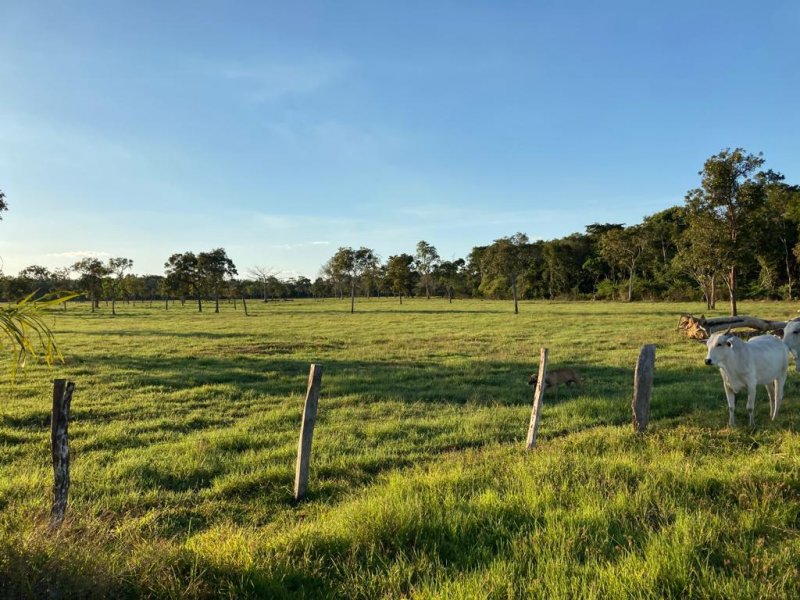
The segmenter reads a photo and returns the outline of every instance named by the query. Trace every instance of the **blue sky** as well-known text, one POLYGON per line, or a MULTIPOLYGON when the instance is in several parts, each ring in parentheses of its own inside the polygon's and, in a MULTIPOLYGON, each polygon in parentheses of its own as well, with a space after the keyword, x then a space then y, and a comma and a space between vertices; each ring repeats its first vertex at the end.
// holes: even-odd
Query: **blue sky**
POLYGON ((707 157, 728 146, 763 152, 769 166, 800 183, 800 3, 794 2, 294 2, 0 1, 0 185, 11 207, 0 223, 0 255, 5 273, 12 274, 29 265, 65 266, 88 254, 132 257, 136 273, 162 273, 164 260, 174 252, 225 247, 243 275, 256 264, 284 274, 313 276, 340 245, 372 247, 383 257, 412 250, 421 238, 435 245, 444 258, 464 257, 472 247, 521 230, 533 238, 559 238, 595 222, 639 222, 643 216, 681 202, 707 157))

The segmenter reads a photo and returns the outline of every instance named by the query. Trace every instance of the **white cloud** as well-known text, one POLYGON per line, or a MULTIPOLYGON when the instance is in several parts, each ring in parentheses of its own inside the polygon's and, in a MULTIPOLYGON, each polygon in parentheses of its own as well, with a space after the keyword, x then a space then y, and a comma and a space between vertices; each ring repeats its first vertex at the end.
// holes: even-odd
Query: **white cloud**
POLYGON ((46 256, 58 258, 84 258, 93 257, 97 258, 110 257, 110 253, 101 251, 85 250, 81 250, 79 251, 72 251, 57 253, 48 253, 46 256))

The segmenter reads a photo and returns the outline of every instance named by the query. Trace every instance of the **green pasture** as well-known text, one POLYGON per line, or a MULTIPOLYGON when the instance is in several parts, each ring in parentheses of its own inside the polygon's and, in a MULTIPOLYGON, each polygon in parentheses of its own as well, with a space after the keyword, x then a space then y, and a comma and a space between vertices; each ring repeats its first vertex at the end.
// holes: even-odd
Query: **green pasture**
MULTIPOLYGON (((198 313, 194 304, 118 305, 116 318, 104 307, 92 315, 87 304, 71 303, 66 313, 52 312, 52 323, 66 360, 62 366, 28 365, 11 385, 7 355, 0 362, 0 598, 650 598, 799 598, 800 590, 800 376, 792 370, 781 415, 769 422, 766 390, 758 390, 755 430, 748 428, 743 396, 737 407, 737 427, 730 430, 719 372, 701 364, 706 349, 681 337, 675 329, 681 312, 704 312, 699 304, 639 303, 522 303, 517 316, 510 301, 357 299, 355 314, 349 314, 349 301, 249 302, 250 316, 228 304, 198 313), (54 377, 76 381, 70 430, 72 461, 69 516, 59 532, 48 532, 52 472, 49 449, 49 415, 54 377), (313 449, 309 498, 296 506, 292 501, 294 465, 307 374, 311 362, 324 364, 322 395, 313 449), (523 450, 533 394, 527 384, 542 345, 550 348, 549 367, 574 366, 585 380, 582 387, 547 392, 536 450, 523 450), (629 425, 633 370, 640 346, 657 344, 656 375, 649 434, 635 437, 629 425)), ((740 313, 778 319, 796 316, 797 304, 743 302, 740 313)))

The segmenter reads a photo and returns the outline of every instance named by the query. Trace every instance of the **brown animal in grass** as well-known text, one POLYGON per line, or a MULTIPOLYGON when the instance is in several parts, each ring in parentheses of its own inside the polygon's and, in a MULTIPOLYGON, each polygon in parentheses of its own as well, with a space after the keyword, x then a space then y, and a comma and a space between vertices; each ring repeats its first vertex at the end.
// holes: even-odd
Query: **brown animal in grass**
MULTIPOLYGON (((544 381, 544 389, 552 388, 562 384, 569 385, 575 384, 580 385, 582 381, 576 370, 569 368, 560 368, 547 371, 544 381)), ((538 371, 530 376, 529 385, 536 387, 538 379, 538 371)))

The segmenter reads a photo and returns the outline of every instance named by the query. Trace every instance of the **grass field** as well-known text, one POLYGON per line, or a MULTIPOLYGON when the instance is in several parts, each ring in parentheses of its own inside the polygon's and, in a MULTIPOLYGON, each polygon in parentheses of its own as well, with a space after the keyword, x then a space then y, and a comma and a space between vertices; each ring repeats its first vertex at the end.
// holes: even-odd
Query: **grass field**
MULTIPOLYGON (((349 314, 349 301, 250 302, 251 317, 224 304, 221 314, 195 312, 195 307, 121 306, 117 318, 76 304, 52 320, 67 362, 53 369, 34 364, 19 373, 16 385, 8 383, 8 360, 3 358, 0 410, 0 593, 4 598, 145 597, 495 598, 668 597, 800 598, 800 376, 792 370, 781 415, 770 423, 765 389, 759 389, 755 430, 748 429, 743 397, 738 404, 736 429, 729 429, 719 371, 702 366, 705 348, 681 338, 675 329, 680 312, 703 312, 698 304, 523 303, 516 317, 506 301, 357 300, 356 314, 349 314), (73 460, 68 519, 56 536, 47 531, 52 477, 49 449, 49 413, 54 376, 77 382, 70 433, 73 460), (296 506, 292 501, 295 453, 308 368, 311 361, 324 364, 323 387, 311 466, 310 498, 296 506), (582 387, 547 394, 536 450, 523 451, 532 395, 526 383, 542 345, 550 348, 550 367, 576 366, 586 381, 582 387), (649 434, 634 436, 629 425, 633 370, 640 345, 654 341, 659 349, 649 434)), ((776 318, 795 316, 797 305, 742 303, 741 313, 776 318)))

